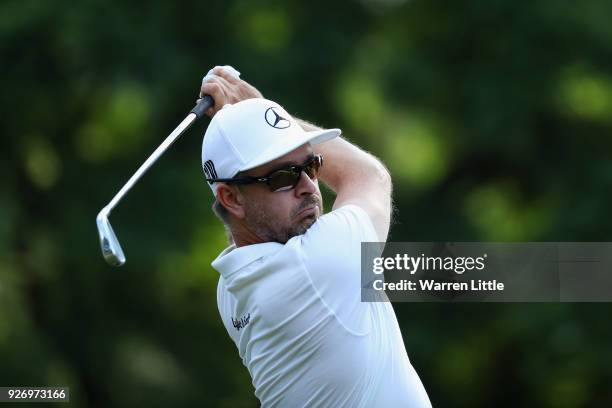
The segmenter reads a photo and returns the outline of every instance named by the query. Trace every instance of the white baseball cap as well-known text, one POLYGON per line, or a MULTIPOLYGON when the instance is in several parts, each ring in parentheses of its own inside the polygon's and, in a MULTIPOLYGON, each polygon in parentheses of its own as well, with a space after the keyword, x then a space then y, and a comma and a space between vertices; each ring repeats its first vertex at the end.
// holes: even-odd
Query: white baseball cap
MULTIPOLYGON (((239 172, 254 168, 274 160, 290 152, 307 143, 312 145, 321 143, 341 135, 340 129, 329 129, 306 132, 278 103, 261 98, 254 98, 231 104, 226 105, 214 115, 204 135, 202 151, 202 166, 207 179, 233 178, 239 172)), ((209 181, 209 185, 216 196, 217 183, 209 181)))

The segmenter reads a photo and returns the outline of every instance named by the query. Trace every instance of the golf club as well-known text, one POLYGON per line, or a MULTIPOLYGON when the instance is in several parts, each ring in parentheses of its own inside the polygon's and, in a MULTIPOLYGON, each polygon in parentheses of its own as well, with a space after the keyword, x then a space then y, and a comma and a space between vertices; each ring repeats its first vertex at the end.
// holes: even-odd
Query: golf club
POLYGON ((127 182, 104 208, 97 215, 96 220, 100 241, 102 253, 107 263, 113 266, 120 266, 124 264, 126 259, 120 244, 108 219, 111 212, 123 197, 168 148, 198 119, 202 117, 209 108, 214 105, 214 101, 209 95, 205 95, 196 105, 185 118, 160 145, 138 169, 127 182))

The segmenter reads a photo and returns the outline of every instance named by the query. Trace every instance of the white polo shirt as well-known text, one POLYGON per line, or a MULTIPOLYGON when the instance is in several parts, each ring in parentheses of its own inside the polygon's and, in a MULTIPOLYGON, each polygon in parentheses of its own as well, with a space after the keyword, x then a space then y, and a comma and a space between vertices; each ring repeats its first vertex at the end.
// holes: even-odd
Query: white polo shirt
POLYGON ((361 303, 360 242, 379 241, 369 216, 359 206, 347 205, 322 216, 302 235, 292 238, 284 245, 272 242, 239 247, 229 246, 211 265, 221 273, 217 291, 218 308, 224 324, 251 376, 256 395, 264 407, 432 407, 420 379, 409 362, 393 308, 389 302, 361 303))

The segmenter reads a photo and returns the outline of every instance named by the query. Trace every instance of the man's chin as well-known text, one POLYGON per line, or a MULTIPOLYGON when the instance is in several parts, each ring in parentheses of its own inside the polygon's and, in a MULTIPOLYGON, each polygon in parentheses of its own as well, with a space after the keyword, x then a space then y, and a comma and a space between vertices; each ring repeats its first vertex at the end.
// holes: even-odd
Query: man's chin
POLYGON ((318 218, 318 214, 316 215, 311 215, 303 218, 299 223, 299 224, 294 226, 291 230, 289 234, 288 239, 290 239, 296 236, 302 235, 315 223, 318 218))
POLYGON ((318 214, 316 215, 314 215, 306 217, 302 222, 303 226, 304 224, 304 229, 302 233, 304 233, 316 222, 318 218, 318 214))

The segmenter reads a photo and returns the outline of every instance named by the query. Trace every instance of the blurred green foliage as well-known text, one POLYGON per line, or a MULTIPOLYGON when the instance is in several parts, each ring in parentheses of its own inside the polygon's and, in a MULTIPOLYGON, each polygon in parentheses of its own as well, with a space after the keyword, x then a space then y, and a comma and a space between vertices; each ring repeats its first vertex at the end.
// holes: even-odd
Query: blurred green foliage
MULTIPOLYGON (((331 127, 342 127, 346 136, 382 158, 394 174, 397 214, 392 241, 607 241, 612 233, 612 159, 612 3, 603 0, 477 1, 455 2, 412 0, 221 2, 4 0, 0 5, 1 150, 0 217, 0 385, 70 385, 72 405, 88 407, 176 406, 257 407, 249 377, 219 319, 215 299, 217 274, 209 264, 226 244, 223 228, 210 212, 211 194, 201 175, 200 149, 205 123, 188 132, 145 177, 111 216, 129 260, 124 268, 112 269, 101 260, 94 216, 193 105, 202 75, 213 65, 231 64, 241 70, 245 79, 298 116, 331 127)), ((396 304, 396 309, 410 356, 436 407, 612 407, 612 328, 607 304, 396 304)))

